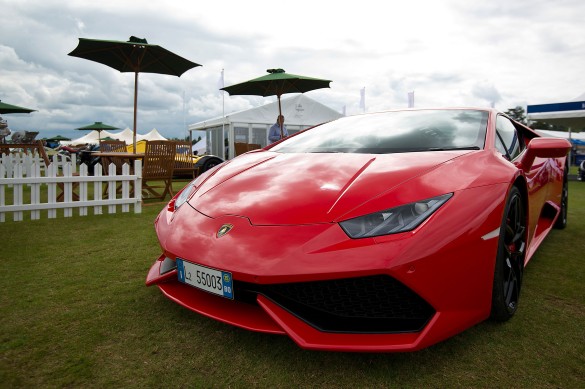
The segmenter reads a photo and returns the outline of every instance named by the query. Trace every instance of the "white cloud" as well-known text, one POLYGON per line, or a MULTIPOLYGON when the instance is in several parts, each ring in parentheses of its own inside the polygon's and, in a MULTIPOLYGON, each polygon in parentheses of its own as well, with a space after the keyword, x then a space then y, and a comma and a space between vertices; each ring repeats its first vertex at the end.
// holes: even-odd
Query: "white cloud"
POLYGON ((474 84, 472 88, 472 95, 482 100, 484 100, 493 105, 501 100, 501 96, 499 92, 495 86, 491 83, 486 81, 482 81, 474 84))
POLYGON ((156 128, 165 136, 183 136, 185 122, 192 123, 221 115, 223 105, 226 112, 241 110, 273 100, 250 96, 226 96, 223 100, 217 91, 217 82, 221 69, 225 69, 225 86, 262 75, 267 68, 281 67, 289 72, 333 80, 330 89, 309 92, 310 96, 339 111, 346 105, 349 114, 359 112, 359 90, 365 86, 368 111, 407 107, 407 92, 415 90, 415 106, 488 105, 493 102, 502 110, 518 105, 567 100, 584 92, 580 81, 585 55, 585 38, 581 26, 585 5, 581 0, 560 0, 553 3, 543 0, 497 0, 482 3, 460 0, 403 2, 380 8, 379 1, 363 0, 351 6, 303 0, 287 4, 285 12, 271 2, 246 2, 230 0, 220 2, 109 0, 94 2, 55 0, 3 0, 3 22, 0 26, 0 100, 37 109, 34 114, 5 116, 12 129, 39 129, 42 135, 77 135, 74 128, 99 120, 123 128, 132 126, 133 75, 119 73, 105 66, 66 55, 77 45, 78 37, 125 40, 134 35, 165 47, 204 66, 190 70, 179 78, 159 75, 140 75, 138 125, 140 131, 156 128))

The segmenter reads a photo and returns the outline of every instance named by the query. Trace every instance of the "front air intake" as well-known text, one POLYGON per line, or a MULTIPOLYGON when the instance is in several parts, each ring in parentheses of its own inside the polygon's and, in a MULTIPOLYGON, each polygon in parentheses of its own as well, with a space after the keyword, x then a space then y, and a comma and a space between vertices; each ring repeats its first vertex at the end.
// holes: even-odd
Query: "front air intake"
POLYGON ((250 292, 261 293, 286 310, 317 329, 328 332, 374 333, 416 332, 421 330, 435 313, 434 309, 424 300, 410 289, 392 277, 384 275, 371 276, 321 281, 265 285, 260 286, 252 284, 238 282, 234 286, 237 296, 238 290, 248 296, 250 292))

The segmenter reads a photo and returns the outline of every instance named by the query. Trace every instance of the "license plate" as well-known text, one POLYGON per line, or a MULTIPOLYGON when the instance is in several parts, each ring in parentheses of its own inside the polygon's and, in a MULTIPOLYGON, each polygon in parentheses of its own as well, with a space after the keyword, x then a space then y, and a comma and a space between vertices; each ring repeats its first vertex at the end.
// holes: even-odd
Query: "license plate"
POLYGON ((226 298, 233 299, 233 295, 232 276, 230 272, 223 271, 207 267, 193 263, 177 258, 176 261, 178 273, 178 280, 184 283, 206 291, 226 298))

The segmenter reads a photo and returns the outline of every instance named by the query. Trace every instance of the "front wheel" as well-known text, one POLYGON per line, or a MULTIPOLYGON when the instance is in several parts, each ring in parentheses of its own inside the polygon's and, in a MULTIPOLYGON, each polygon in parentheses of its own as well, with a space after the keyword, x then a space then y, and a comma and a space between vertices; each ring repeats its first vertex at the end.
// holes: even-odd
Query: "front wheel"
POLYGON ((527 234, 526 221, 526 212, 523 199, 517 187, 512 187, 507 199, 503 220, 501 224, 493 282, 492 297, 491 319, 498 321, 508 321, 517 310, 523 274, 527 234))
POLYGON ((198 169, 198 173, 200 174, 224 162, 221 158, 211 155, 206 155, 197 160, 198 161, 194 164, 198 169))
POLYGON ((209 159, 204 162, 202 170, 204 172, 224 162, 221 159, 217 158, 211 158, 209 159))

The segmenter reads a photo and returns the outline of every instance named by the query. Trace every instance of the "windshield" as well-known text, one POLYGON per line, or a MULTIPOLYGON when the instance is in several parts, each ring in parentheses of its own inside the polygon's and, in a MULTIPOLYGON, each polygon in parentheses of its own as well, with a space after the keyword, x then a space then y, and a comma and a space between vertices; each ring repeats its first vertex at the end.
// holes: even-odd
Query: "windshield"
POLYGON ((319 126, 286 140, 272 148, 271 151, 286 153, 364 153, 381 154, 407 152, 464 149, 482 149, 484 145, 487 123, 488 112, 479 110, 416 110, 414 111, 395 111, 346 117, 319 126))

